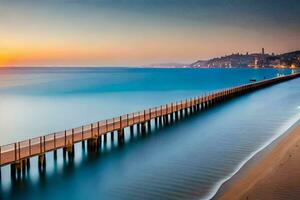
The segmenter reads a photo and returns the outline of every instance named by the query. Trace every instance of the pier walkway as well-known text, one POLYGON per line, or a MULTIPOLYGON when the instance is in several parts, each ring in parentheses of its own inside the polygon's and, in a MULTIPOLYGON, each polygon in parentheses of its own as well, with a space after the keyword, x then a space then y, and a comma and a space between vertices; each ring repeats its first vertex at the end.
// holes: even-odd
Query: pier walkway
POLYGON ((142 134, 146 132, 146 125, 148 129, 151 125, 151 121, 153 120, 155 125, 172 123, 180 119, 184 116, 206 109, 214 105, 240 95, 268 86, 288 80, 300 77, 300 73, 295 73, 290 75, 282 76, 226 89, 201 96, 148 109, 138 112, 132 113, 109 119, 100 121, 75 128, 34 138, 6 145, 0 146, 0 167, 11 164, 11 172, 13 175, 30 166, 30 157, 38 156, 39 168, 44 169, 46 164, 46 158, 45 153, 53 151, 54 159, 57 159, 57 150, 62 148, 65 155, 67 152, 70 157, 74 156, 74 143, 82 142, 84 146, 86 142, 89 150, 96 151, 102 143, 106 142, 109 135, 111 140, 117 139, 119 144, 124 144, 124 128, 130 128, 130 133, 133 133, 134 125, 140 130, 142 134), (116 132, 118 138, 114 138, 116 132))

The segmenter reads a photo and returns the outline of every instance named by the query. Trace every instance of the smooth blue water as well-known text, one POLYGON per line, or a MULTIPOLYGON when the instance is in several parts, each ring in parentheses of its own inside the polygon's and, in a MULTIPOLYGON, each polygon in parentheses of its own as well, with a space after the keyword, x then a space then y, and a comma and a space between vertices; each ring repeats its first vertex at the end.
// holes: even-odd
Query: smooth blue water
MULTIPOLYGON (((238 167, 256 151, 285 130, 299 118, 300 79, 295 79, 240 97, 169 127, 153 131, 146 137, 139 137, 136 132, 134 139, 126 132, 126 145, 118 147, 109 143, 96 154, 91 154, 81 148, 81 144, 77 144, 74 164, 63 159, 60 151, 57 162, 53 161, 51 153, 47 154, 47 171, 43 174, 38 173, 36 158, 32 159, 31 169, 24 179, 11 183, 9 167, 2 168, 1 190, 0 195, 1 199, 65 199, 177 199, 193 199, 206 198, 214 193, 222 181, 234 173, 238 167)), ((279 74, 288 74, 291 70, 257 69, 130 69, 124 68, 106 69, 56 69, 0 69, 0 140, 3 144, 77 126, 83 124, 158 105, 199 95, 209 91, 246 83, 253 78, 260 79, 273 77, 279 74)))

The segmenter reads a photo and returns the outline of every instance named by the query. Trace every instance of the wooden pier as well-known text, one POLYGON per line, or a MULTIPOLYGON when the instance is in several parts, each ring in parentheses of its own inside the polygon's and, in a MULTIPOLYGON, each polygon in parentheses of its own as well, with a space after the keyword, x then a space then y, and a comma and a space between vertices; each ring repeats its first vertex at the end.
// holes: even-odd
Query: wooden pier
MULTIPOLYGON (((118 144, 123 144, 125 139, 124 134, 124 128, 129 127, 130 134, 133 134, 134 124, 142 134, 146 132, 146 126, 151 129, 151 120, 154 120, 153 124, 167 124, 172 123, 187 115, 201 111, 221 102, 225 101, 231 98, 271 85, 299 77, 300 73, 295 73, 290 75, 282 76, 253 83, 238 86, 211 93, 207 95, 193 98, 152 108, 139 112, 132 113, 109 119, 100 121, 75 128, 18 142, 11 144, 0 146, 0 167, 11 164, 11 170, 12 176, 24 169, 30 167, 30 157, 38 156, 39 169, 45 169, 46 165, 46 158, 45 153, 53 151, 54 159, 57 159, 57 149, 63 149, 63 155, 68 154, 69 158, 74 157, 74 143, 82 142, 84 146, 86 142, 90 151, 97 151, 101 146, 102 142, 106 143, 109 134, 112 141, 116 139, 118 140, 118 144), (117 132, 117 138, 114 137, 117 132)), ((1 167, 0 169, 0 177, 1 175, 1 167)))

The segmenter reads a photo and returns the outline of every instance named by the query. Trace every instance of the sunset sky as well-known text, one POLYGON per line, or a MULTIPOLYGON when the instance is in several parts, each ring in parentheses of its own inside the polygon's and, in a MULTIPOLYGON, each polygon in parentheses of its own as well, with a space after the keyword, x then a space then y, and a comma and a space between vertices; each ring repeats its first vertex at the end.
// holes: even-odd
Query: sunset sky
POLYGON ((171 62, 190 63, 199 59, 205 59, 235 52, 258 52, 263 47, 269 52, 280 53, 300 49, 300 5, 299 0, 0 0, 0 66, 134 66, 155 63, 171 62))

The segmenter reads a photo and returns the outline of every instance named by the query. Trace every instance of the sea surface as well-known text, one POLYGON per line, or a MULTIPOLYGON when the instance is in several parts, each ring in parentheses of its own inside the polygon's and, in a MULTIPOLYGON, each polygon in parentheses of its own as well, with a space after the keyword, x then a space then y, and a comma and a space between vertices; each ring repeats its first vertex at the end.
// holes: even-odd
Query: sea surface
MULTIPOLYGON (((134 138, 125 130, 126 144, 120 147, 110 141, 96 153, 89 153, 80 143, 75 145, 75 159, 72 163, 62 157, 62 151, 58 151, 58 160, 54 161, 52 152, 47 154, 47 168, 45 172, 37 171, 37 159, 32 157, 30 170, 20 179, 11 179, 9 166, 3 167, 0 182, 0 199, 44 200, 81 199, 95 200, 100 199, 204 199, 212 197, 223 182, 230 177, 256 152, 281 134, 300 118, 300 79, 298 78, 253 92, 238 98, 233 99, 204 112, 194 115, 171 126, 159 127, 152 126, 152 131, 143 137, 135 131, 134 138)), ((74 127, 167 103, 205 94, 213 91, 247 83, 252 79, 261 80, 293 72, 287 69, 160 69, 126 68, 0 68, 0 144, 2 145, 74 127)))

